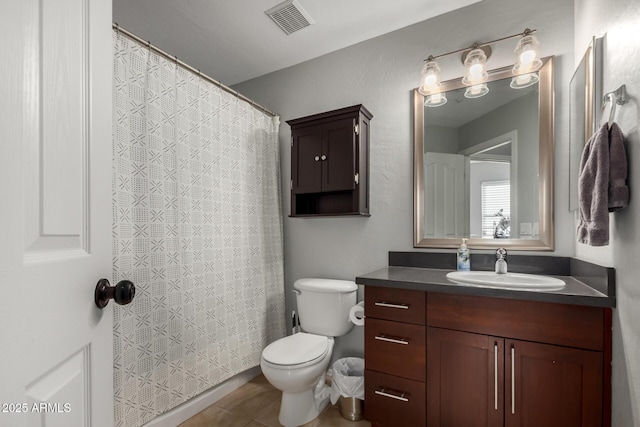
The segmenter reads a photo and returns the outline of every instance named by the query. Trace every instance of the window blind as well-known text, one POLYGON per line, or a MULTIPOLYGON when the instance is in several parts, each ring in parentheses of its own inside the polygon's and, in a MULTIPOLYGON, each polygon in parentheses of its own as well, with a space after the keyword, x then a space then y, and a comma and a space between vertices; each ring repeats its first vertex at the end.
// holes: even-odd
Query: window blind
POLYGON ((482 181, 481 186, 482 236, 485 237, 493 238, 495 229, 500 222, 501 218, 499 213, 502 209, 502 216, 510 220, 510 180, 498 180, 496 181, 482 181))

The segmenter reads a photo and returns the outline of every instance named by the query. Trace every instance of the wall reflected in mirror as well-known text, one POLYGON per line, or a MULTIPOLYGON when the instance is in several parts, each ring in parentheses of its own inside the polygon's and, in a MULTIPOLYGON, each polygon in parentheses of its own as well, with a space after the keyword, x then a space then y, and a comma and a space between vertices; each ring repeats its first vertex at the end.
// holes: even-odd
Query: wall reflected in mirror
POLYGON ((448 102, 438 107, 424 106, 418 94, 414 104, 415 134, 414 194, 416 205, 414 224, 414 247, 456 247, 463 238, 468 238, 472 247, 506 246, 513 248, 550 250, 553 245, 553 238, 550 190, 553 139, 552 72, 552 61, 546 57, 539 83, 520 89, 513 89, 511 69, 494 70, 487 84, 488 94, 478 98, 464 97, 466 88, 455 81, 443 83, 448 102))

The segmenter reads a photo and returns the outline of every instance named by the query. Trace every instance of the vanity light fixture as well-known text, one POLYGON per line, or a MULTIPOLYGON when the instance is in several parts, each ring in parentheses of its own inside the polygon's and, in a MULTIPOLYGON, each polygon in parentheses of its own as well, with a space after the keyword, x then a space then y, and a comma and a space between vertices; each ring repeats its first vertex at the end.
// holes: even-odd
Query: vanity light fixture
POLYGON ((436 61, 432 60, 430 56, 427 61, 422 70, 421 77, 421 83, 418 90, 425 98, 424 106, 435 107, 443 105, 447 102, 446 95, 440 91, 440 68, 436 61))
POLYGON ((540 69, 542 65, 539 52, 539 43, 536 37, 532 34, 532 30, 526 29, 523 34, 523 36, 518 43, 515 50, 516 62, 512 70, 514 74, 532 73, 540 69))
POLYGON ((480 48, 475 47, 471 51, 463 53, 463 62, 466 71, 462 81, 463 84, 467 86, 476 86, 487 81, 488 75, 486 68, 486 62, 491 53, 490 47, 487 51, 480 48))
POLYGON ((534 72, 532 73, 524 74, 513 77, 511 82, 510 87, 514 89, 522 89, 536 84, 539 80, 538 74, 534 72))
POLYGON ((444 92, 439 92, 441 93, 437 93, 430 95, 425 96, 425 100, 424 105, 428 107, 438 107, 443 105, 446 104, 447 100, 446 95, 444 92))
POLYGON ((515 49, 516 61, 512 70, 514 76, 510 86, 515 89, 521 89, 532 85, 538 82, 539 78, 536 72, 542 65, 539 53, 539 42, 533 34, 536 30, 526 28, 523 32, 483 43, 476 43, 469 47, 434 56, 430 55, 425 61, 426 63, 422 69, 420 85, 417 91, 425 97, 424 105, 430 107, 444 105, 447 101, 445 93, 440 88, 440 68, 435 59, 457 53, 462 53, 461 59, 465 67, 465 74, 461 81, 467 87, 464 96, 468 98, 477 98, 485 95, 490 91, 486 83, 488 76, 486 64, 492 53, 491 44, 517 37, 521 37, 515 49))
POLYGON ((481 83, 468 87, 465 91, 464 96, 467 98, 477 98, 481 97, 485 95, 489 92, 489 89, 486 83, 481 83))

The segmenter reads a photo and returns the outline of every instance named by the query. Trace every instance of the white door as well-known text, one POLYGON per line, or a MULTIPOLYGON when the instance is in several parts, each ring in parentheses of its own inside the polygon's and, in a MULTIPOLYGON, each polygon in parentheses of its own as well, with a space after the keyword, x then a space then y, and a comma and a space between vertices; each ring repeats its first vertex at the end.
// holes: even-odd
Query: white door
POLYGON ((112 265, 111 246, 111 131, 112 79, 111 0, 16 0, 3 2, 1 15, 0 73, 0 426, 113 426, 113 397, 112 303, 101 311, 94 305, 94 288, 99 278, 111 278, 112 265))
POLYGON ((465 157, 462 155, 431 152, 426 152, 424 159, 424 210, 425 214, 424 237, 433 238, 443 238, 462 237, 466 235, 465 226, 465 157))

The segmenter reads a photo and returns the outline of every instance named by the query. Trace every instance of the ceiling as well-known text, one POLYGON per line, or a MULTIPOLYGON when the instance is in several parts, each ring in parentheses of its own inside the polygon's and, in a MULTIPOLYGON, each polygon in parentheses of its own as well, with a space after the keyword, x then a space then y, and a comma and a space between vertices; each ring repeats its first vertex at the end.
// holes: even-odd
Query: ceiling
POLYGON ((308 13, 315 23, 287 36, 264 12, 283 0, 113 0, 113 22, 212 77, 229 86, 276 71, 448 12, 481 1, 477 0, 404 0, 400 1, 378 0, 297 0, 298 4, 308 13))

